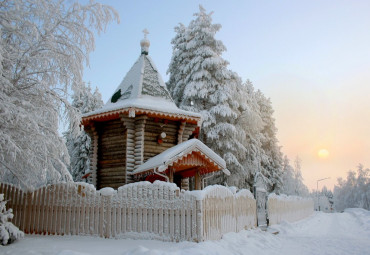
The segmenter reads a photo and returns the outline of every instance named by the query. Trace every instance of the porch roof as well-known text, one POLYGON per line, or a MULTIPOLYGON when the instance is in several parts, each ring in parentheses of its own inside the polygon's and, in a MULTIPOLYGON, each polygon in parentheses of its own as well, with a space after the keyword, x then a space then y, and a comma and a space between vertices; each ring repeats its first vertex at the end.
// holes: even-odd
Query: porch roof
POLYGON ((197 139, 194 138, 189 140, 170 148, 154 157, 150 159, 146 162, 133 171, 132 175, 144 175, 148 172, 153 172, 155 168, 159 172, 163 172, 167 170, 167 169, 194 152, 197 152, 209 161, 210 161, 210 164, 217 166, 216 169, 221 170, 226 174, 230 176, 230 172, 226 168, 226 162, 219 156, 207 146, 197 139))

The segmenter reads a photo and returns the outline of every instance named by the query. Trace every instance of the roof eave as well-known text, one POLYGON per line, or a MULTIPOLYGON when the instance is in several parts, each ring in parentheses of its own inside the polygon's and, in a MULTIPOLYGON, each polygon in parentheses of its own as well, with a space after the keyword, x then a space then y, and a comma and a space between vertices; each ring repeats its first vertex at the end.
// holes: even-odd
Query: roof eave
POLYGON ((142 108, 134 107, 127 107, 129 108, 124 108, 110 111, 91 115, 83 116, 81 121, 82 125, 85 125, 92 121, 97 121, 114 119, 119 118, 120 115, 127 115, 133 117, 138 114, 147 114, 154 117, 168 117, 175 120, 186 120, 191 123, 201 126, 201 116, 195 116, 177 113, 169 113, 160 111, 150 110, 142 108))

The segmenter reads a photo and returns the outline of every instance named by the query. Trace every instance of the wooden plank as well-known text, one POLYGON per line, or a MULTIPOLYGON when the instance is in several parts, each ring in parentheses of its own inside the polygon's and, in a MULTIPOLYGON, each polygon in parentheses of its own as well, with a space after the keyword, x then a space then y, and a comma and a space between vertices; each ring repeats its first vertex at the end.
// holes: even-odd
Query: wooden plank
POLYGON ((147 214, 148 214, 147 219, 147 232, 152 233, 153 233, 153 226, 154 212, 153 207, 155 202, 154 198, 153 185, 151 185, 149 189, 149 187, 147 187, 147 196, 146 194, 148 207, 147 214))
POLYGON ((100 203, 100 194, 96 193, 95 192, 94 201, 94 235, 99 236, 100 230, 99 231, 100 223, 99 225, 100 213, 100 207, 99 209, 100 203))
MULTIPOLYGON (((14 185, 11 185, 10 190, 10 192, 8 196, 7 208, 12 208, 13 212, 13 215, 15 214, 14 213, 15 201, 14 197, 15 195, 15 191, 16 189, 14 185)), ((13 219, 10 219, 10 220, 14 225, 14 216, 13 216, 13 219)))
POLYGON ((32 227, 32 233, 36 233, 37 234, 39 233, 40 219, 41 209, 41 205, 42 189, 40 188, 33 193, 38 193, 36 194, 35 203, 35 212, 34 223, 32 227))
MULTIPOLYGON (((163 221, 164 217, 163 207, 161 206, 158 211, 158 234, 161 236, 163 236, 164 232, 164 223, 163 221)), ((159 202, 162 202, 164 198, 164 196, 163 185, 159 186, 159 190, 158 195, 159 202)))
POLYGON ((59 193, 60 185, 56 184, 55 187, 55 192, 54 196, 53 205, 52 205, 54 213, 53 216, 53 223, 52 221, 53 226, 52 231, 53 235, 56 235, 57 233, 58 226, 59 206, 59 193))
POLYGON ((167 187, 166 186, 163 190, 163 197, 164 201, 163 205, 164 209, 164 216, 163 223, 164 227, 163 232, 164 232, 164 236, 167 237, 169 236, 169 222, 170 224, 169 215, 169 208, 168 204, 170 189, 167 187))
POLYGON ((45 196, 45 211, 43 227, 43 234, 46 235, 49 233, 49 223, 51 215, 50 209, 51 205, 50 206, 51 194, 50 192, 51 186, 47 186, 45 190, 46 195, 45 196))
POLYGON ((169 210, 169 236, 171 237, 171 241, 174 241, 175 237, 175 228, 174 223, 175 225, 175 221, 174 216, 175 218, 174 211, 174 192, 172 191, 170 191, 169 196, 170 207, 169 210))
MULTIPOLYGON (((153 233, 155 234, 159 234, 159 210, 157 204, 154 204, 153 228, 153 233)), ((153 188, 153 201, 158 201, 159 197, 159 190, 155 185, 153 188)))
POLYGON ((196 203, 195 213, 196 218, 195 222, 196 226, 196 234, 195 232, 196 241, 199 242, 203 241, 203 236, 202 238, 203 230, 202 212, 202 202, 201 200, 197 200, 196 203))
POLYGON ((137 232, 141 233, 143 228, 143 212, 142 208, 143 196, 142 192, 143 194, 142 186, 139 184, 137 187, 137 201, 138 201, 142 202, 136 206, 138 206, 137 213, 137 232))
POLYGON ((192 231, 191 233, 192 225, 191 217, 192 209, 191 211, 192 205, 192 197, 189 196, 187 201, 186 212, 186 223, 185 221, 186 227, 186 239, 184 240, 192 241, 192 231))
POLYGON ((103 196, 105 201, 104 206, 106 208, 106 212, 104 216, 105 230, 105 234, 103 235, 107 238, 109 238, 111 237, 111 233, 112 229, 111 230, 112 218, 112 196, 108 195, 109 196, 103 196))
POLYGON ((66 196, 65 213, 65 233, 66 235, 70 235, 71 233, 71 206, 72 202, 71 191, 71 184, 69 184, 65 192, 66 192, 66 196))
POLYGON ((50 196, 49 199, 48 204, 49 202, 48 209, 48 219, 47 234, 53 234, 54 210, 54 205, 55 189, 56 189, 55 185, 50 185, 48 191, 50 196))
POLYGON ((100 193, 100 200, 99 217, 99 235, 100 237, 104 237, 104 216, 105 218, 104 211, 104 195, 103 197, 100 193))
POLYGON ((71 206, 71 210, 70 227, 70 231, 72 235, 78 235, 76 225, 77 225, 76 221, 77 209, 77 196, 78 194, 77 189, 77 185, 73 185, 72 187, 71 185, 71 190, 70 190, 73 203, 72 201, 71 206))
POLYGON ((121 205, 121 227, 122 225, 121 229, 122 233, 126 233, 127 231, 127 224, 128 216, 127 218, 128 213, 127 208, 127 192, 122 192, 121 195, 122 196, 121 199, 120 203, 121 205))
POLYGON ((86 206, 86 186, 79 185, 80 193, 80 213, 79 230, 79 234, 86 234, 87 231, 85 231, 85 224, 84 224, 86 216, 86 210, 85 212, 86 206))
POLYGON ((80 224, 82 217, 81 219, 82 207, 82 202, 81 187, 80 185, 76 185, 76 203, 75 220, 75 227, 76 235, 79 235, 81 232, 81 224, 80 224))
POLYGON ((143 185, 142 188, 142 192, 141 199, 143 202, 143 206, 144 204, 142 211, 142 232, 148 232, 148 206, 149 208, 148 201, 148 187, 147 185, 143 185))
POLYGON ((27 205, 26 216, 26 226, 25 233, 31 233, 31 229, 32 219, 33 221, 32 216, 33 216, 32 213, 33 197, 33 193, 31 192, 27 192, 27 202, 26 200, 27 205))
MULTIPOLYGON (((20 212, 20 206, 19 195, 20 191, 17 187, 17 189, 15 189, 15 198, 14 196, 15 205, 13 209, 14 217, 14 224, 15 226, 19 226, 20 212)), ((1 189, 1 185, 2 185, 0 182, 0 193, 2 192, 1 189)))

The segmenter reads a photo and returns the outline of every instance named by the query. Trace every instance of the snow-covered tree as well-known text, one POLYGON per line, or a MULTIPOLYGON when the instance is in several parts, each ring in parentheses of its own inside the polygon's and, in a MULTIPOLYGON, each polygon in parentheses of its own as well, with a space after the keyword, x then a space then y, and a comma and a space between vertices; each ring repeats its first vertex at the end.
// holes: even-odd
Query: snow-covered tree
POLYGON ((282 186, 280 187, 279 192, 288 195, 300 196, 304 197, 309 195, 309 191, 306 185, 304 185, 301 170, 301 159, 297 156, 294 162, 294 167, 290 165, 290 164, 289 160, 287 156, 284 156, 283 160, 282 169, 282 174, 281 178, 282 182, 282 186))
POLYGON ((169 80, 166 84, 169 91, 176 104, 178 105, 184 99, 182 98, 186 84, 185 79, 187 75, 188 71, 183 69, 186 65, 187 67, 190 60, 190 52, 186 48, 187 45, 186 34, 187 29, 186 26, 180 23, 179 25, 175 27, 175 33, 176 33, 175 37, 170 41, 173 46, 173 51, 171 60, 167 74, 170 74, 169 80))
POLYGON ((7 245, 24 236, 24 233, 11 223, 10 221, 13 217, 12 209, 6 209, 6 201, 4 201, 4 194, 0 194, 0 245, 7 245))
POLYGON ((246 149, 246 153, 244 153, 243 157, 240 157, 240 161, 243 166, 243 174, 236 176, 240 183, 239 187, 252 189, 254 182, 254 177, 257 172, 261 172, 262 176, 266 178, 267 175, 261 167, 261 131, 263 127, 263 123, 259 111, 259 106, 256 100, 256 93, 252 83, 248 80, 239 86, 238 87, 238 92, 235 98, 239 103, 239 116, 237 120, 236 126, 238 133, 239 139, 246 149))
MULTIPOLYGON (((89 168, 89 164, 90 144, 91 140, 88 134, 82 130, 80 133, 74 132, 73 123, 71 123, 68 131, 63 135, 65 135, 67 147, 70 158, 70 163, 69 170, 73 178, 73 180, 78 182, 82 181, 82 177, 87 173, 89 168)), ((84 87, 79 91, 74 93, 73 97, 72 106, 76 108, 82 114, 93 111, 103 106, 102 98, 100 93, 97 88, 92 94, 90 85, 84 87)))
POLYGON ((357 173, 353 171, 349 171, 346 180, 341 179, 343 178, 338 178, 338 185, 335 185, 334 190, 334 205, 337 211, 341 211, 347 208, 351 208, 356 207, 363 208, 370 211, 370 168, 364 168, 362 164, 360 164, 357 169, 357 173))
POLYGON ((64 162, 68 162, 68 153, 63 139, 59 136, 58 129, 59 122, 64 119, 74 122, 79 120, 78 113, 68 100, 70 91, 77 91, 81 90, 83 66, 88 63, 88 57, 94 46, 94 31, 101 32, 111 20, 118 20, 118 16, 112 8, 92 1, 84 5, 62 0, 57 1, 39 0, 3 0, 0 5, 0 146, 0 180, 15 183, 27 188, 32 188, 45 184, 63 180, 67 181, 72 179, 64 162))
POLYGON ((281 178, 282 172, 282 165, 283 157, 280 148, 278 144, 278 140, 276 136, 277 132, 277 129, 275 124, 275 120, 273 116, 273 110, 271 100, 265 96, 262 92, 258 90, 256 94, 257 103, 258 103, 260 112, 260 116, 263 123, 263 127, 261 133, 261 164, 265 174, 269 181, 270 191, 277 190, 282 186, 282 182, 281 178))
POLYGON ((222 26, 218 24, 212 24, 212 13, 207 14, 204 8, 200 5, 199 12, 194 14, 196 18, 190 22, 188 27, 181 25, 176 28, 177 35, 172 41, 174 54, 168 70, 170 76, 168 86, 173 96, 179 107, 183 109, 201 113, 203 121, 200 139, 222 157, 226 160, 228 169, 233 173, 242 171, 242 166, 238 159, 238 154, 242 154, 246 152, 245 148, 236 137, 237 131, 235 126, 238 115, 238 102, 234 99, 236 94, 236 88, 241 81, 237 74, 231 71, 227 67, 229 63, 220 56, 226 49, 222 42, 215 39, 215 35, 222 26))
POLYGON ((331 212, 333 208, 334 200, 333 192, 330 189, 329 191, 325 185, 319 192, 315 191, 311 193, 314 203, 314 207, 316 211, 317 210, 327 212, 331 212))
POLYGON ((296 186, 295 182, 294 169, 290 164, 288 157, 285 154, 283 161, 283 169, 282 182, 283 184, 281 188, 280 193, 288 195, 296 195, 295 190, 296 192, 296 186))

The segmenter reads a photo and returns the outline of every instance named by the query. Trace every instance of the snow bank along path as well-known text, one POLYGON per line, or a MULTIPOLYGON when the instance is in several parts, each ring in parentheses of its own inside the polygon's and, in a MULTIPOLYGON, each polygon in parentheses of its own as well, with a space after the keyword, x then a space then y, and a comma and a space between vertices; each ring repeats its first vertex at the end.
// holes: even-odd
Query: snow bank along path
POLYGON ((8 246, 0 247, 0 254, 9 255, 28 255, 39 254, 62 255, 96 255, 100 254, 123 255, 131 255, 146 254, 158 255, 162 254, 169 255, 214 255, 248 254, 273 255, 277 254, 294 255, 316 255, 320 254, 337 255, 365 255, 370 254, 370 212, 360 209, 351 209, 341 213, 328 213, 316 212, 306 219, 292 223, 284 221, 279 225, 274 225, 264 232, 257 229, 243 230, 238 233, 231 233, 224 235, 222 239, 217 241, 207 241, 199 243, 187 242, 164 242, 152 240, 125 240, 105 239, 93 237, 69 236, 50 236, 26 235, 25 239, 8 246), (280 232, 276 235, 270 233, 278 231, 280 232))

